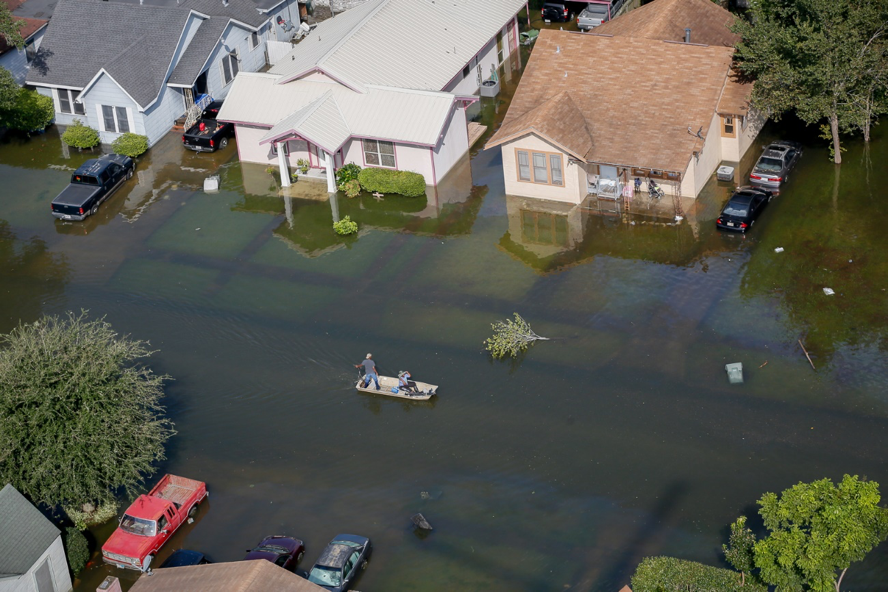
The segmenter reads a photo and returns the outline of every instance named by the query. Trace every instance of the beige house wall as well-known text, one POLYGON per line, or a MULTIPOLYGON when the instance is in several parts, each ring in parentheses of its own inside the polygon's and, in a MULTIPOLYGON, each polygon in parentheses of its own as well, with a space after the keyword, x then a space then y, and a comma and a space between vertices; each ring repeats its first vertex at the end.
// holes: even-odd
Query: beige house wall
POLYGON ((694 169, 693 180, 693 193, 682 194, 695 199, 717 168, 722 160, 722 147, 720 139, 721 117, 714 112, 706 136, 707 140, 703 143, 702 150, 698 153, 698 157, 692 157, 694 169))
POLYGON ((577 164, 568 162, 572 157, 558 148, 535 135, 529 134, 516 140, 501 145, 506 194, 565 202, 575 204, 581 203, 586 196, 586 174, 583 168, 577 164), (516 151, 518 149, 530 152, 544 152, 560 154, 562 159, 564 186, 556 186, 531 182, 518 181, 518 172, 516 151))
MULTIPOLYGON (((741 117, 734 117, 737 123, 735 137, 721 137, 722 160, 732 162, 740 162, 748 149, 752 144, 765 123, 766 118, 756 111, 751 110, 744 120, 742 126, 740 123, 741 117)), ((721 134, 723 124, 720 115, 719 122, 719 134, 721 134)))

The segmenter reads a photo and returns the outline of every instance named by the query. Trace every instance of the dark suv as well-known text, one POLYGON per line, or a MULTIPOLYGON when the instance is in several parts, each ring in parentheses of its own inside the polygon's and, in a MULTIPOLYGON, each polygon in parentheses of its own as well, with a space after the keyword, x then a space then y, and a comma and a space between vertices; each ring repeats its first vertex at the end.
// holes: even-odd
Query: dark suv
POLYGON ((555 22, 566 22, 571 20, 571 14, 569 9, 565 3, 558 3, 548 2, 543 4, 542 11, 542 16, 544 20, 555 22))

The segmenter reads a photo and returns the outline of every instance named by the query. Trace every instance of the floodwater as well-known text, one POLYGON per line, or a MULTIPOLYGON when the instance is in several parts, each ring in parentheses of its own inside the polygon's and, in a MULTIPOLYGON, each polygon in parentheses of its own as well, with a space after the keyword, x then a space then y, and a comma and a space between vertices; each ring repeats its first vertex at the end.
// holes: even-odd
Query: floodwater
MULTIPOLYGON (((499 151, 479 151, 427 198, 284 199, 265 168, 238 164, 234 146, 214 155, 187 153, 172 135, 139 162, 138 176, 85 223, 61 223, 50 217, 49 203, 87 153, 65 153, 53 129, 47 135, 0 144, 0 331, 51 314, 84 308, 159 350, 149 363, 176 378, 167 387, 166 407, 178 430, 160 470, 207 481, 212 501, 168 547, 197 549, 217 561, 235 561, 266 534, 288 534, 306 540, 306 569, 335 534, 349 532, 372 537, 375 553, 356 587, 362 590, 551 590, 614 591, 625 584, 643 556, 665 554, 720 565, 726 526, 741 513, 753 514, 759 496, 804 481, 855 473, 888 485, 884 452, 888 438, 888 371, 885 360, 888 301, 888 239, 885 231, 888 145, 882 131, 869 148, 850 141, 842 168, 832 166, 822 142, 802 135, 808 146, 788 185, 747 237, 717 233, 713 222, 731 187, 714 181, 685 221, 678 225, 598 216, 593 212, 504 195, 499 151), (416 378, 440 385, 438 398, 422 404, 355 393, 355 368, 369 351, 388 375, 408 368, 416 378), (480 346, 494 320, 522 314, 539 334, 550 337, 516 362, 491 362, 480 346), (331 221, 347 214, 361 225, 357 238, 333 235, 331 221), (413 532, 409 517, 421 511, 436 529, 425 537, 413 532), (742 361, 747 382, 729 386, 723 366, 742 361), (221 175, 222 191, 206 195, 199 187, 208 174, 221 175), (813 369, 798 345, 800 338, 811 355, 813 369)), ((857 592, 884 590, 888 567, 883 547, 848 571, 844 586, 857 592)), ((75 587, 91 591, 112 569, 93 563, 75 587)), ((802 132, 783 123, 766 129, 760 140, 802 132)), ((482 102, 483 119, 503 115, 505 103, 482 102)), ((114 528, 110 523, 93 532, 100 545, 114 528)))

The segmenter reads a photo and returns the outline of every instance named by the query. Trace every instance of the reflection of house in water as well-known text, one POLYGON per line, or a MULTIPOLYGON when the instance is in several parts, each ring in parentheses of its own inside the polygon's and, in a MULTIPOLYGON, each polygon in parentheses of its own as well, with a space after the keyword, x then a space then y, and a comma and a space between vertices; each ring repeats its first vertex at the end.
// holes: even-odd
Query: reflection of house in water
POLYGON ((500 240, 499 246, 502 250, 540 272, 545 273, 592 261, 598 255, 676 265, 688 265, 710 250, 724 250, 725 245, 717 242, 710 244, 709 239, 698 240, 690 224, 668 224, 640 221, 635 224, 622 224, 618 219, 594 215, 582 206, 546 200, 506 195, 509 229, 500 240))
MULTIPOLYGON (((281 196, 278 181, 260 165, 240 163, 243 178, 245 198, 234 207, 238 210, 283 215, 284 219, 273 233, 305 257, 316 257, 351 245, 369 230, 378 230, 436 236, 452 236, 470 233, 488 187, 472 186, 469 159, 466 155, 436 187, 427 187, 426 197, 407 197, 391 194, 378 199, 366 192, 352 200, 339 193, 329 194, 329 200, 281 196), (358 236, 338 236, 332 229, 332 224, 346 215, 359 224, 358 236)), ((322 187, 326 199, 327 194, 323 185, 311 183, 311 187, 322 187)))

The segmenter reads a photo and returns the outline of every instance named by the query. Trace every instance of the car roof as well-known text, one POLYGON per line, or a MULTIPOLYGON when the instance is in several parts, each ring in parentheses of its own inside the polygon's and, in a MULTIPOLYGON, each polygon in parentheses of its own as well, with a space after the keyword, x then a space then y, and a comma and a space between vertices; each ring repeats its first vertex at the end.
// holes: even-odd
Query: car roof
POLYGON ((778 158, 782 158, 785 154, 788 149, 774 149, 768 148, 763 152, 762 157, 778 158))
POLYGON ((121 157, 120 155, 110 154, 104 154, 96 159, 90 159, 86 161, 79 167, 75 170, 74 174, 79 175, 96 175, 107 168, 111 163, 115 163, 121 165, 126 161, 127 157, 121 157))
POLYGON ((335 568, 341 568, 344 566, 352 552, 357 549, 348 545, 336 543, 330 543, 327 547, 317 561, 317 565, 335 568))

